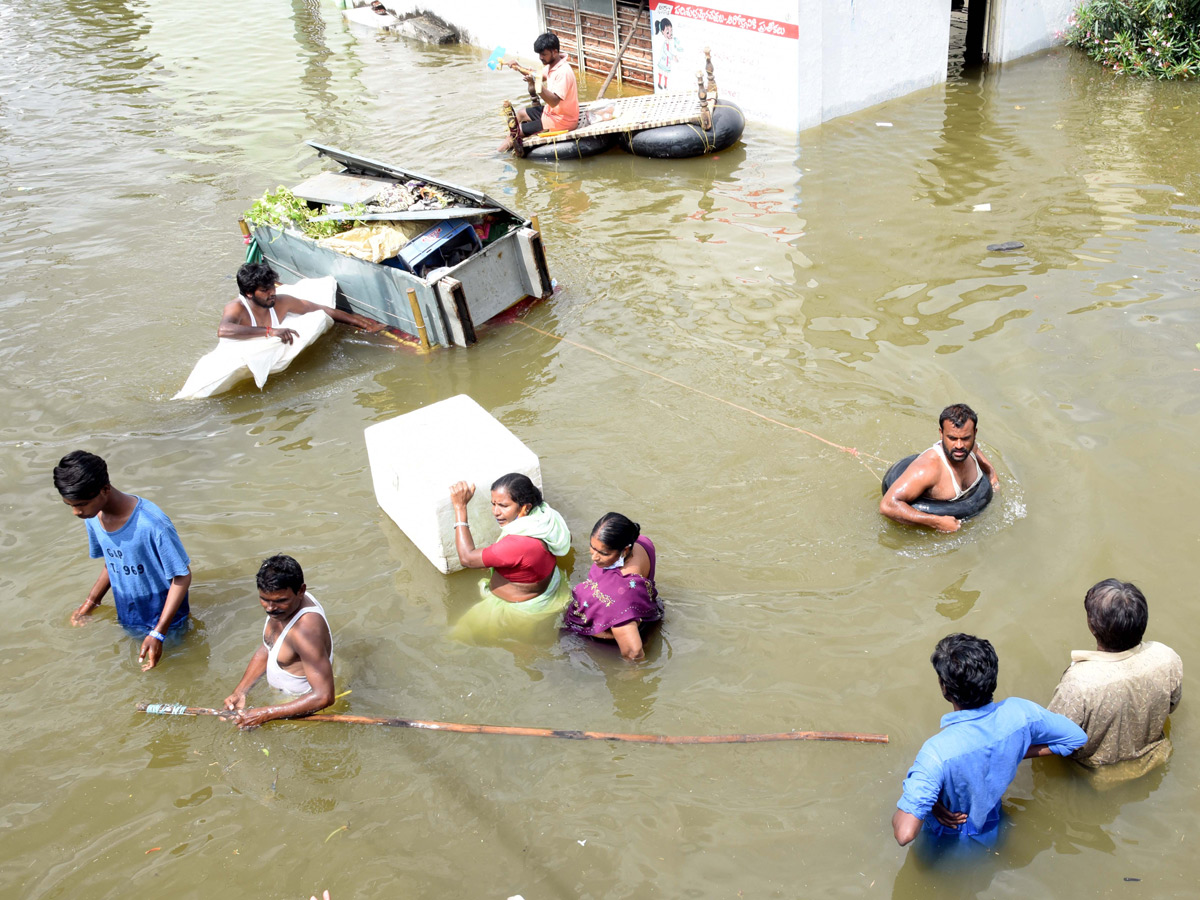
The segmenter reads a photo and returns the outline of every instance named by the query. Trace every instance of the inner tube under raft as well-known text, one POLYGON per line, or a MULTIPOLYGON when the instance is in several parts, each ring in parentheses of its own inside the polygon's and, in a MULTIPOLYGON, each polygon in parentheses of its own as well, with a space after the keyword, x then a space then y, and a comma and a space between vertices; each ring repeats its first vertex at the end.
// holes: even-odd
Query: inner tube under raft
POLYGON ((696 124, 678 124, 646 129, 621 135, 621 144, 624 149, 638 156, 654 158, 689 158, 722 151, 736 143, 742 135, 745 125, 744 115, 736 103, 719 98, 712 114, 712 128, 707 130, 696 124))
POLYGON ((558 141, 530 148, 524 153, 524 158, 533 161, 545 161, 576 160, 600 154, 612 148, 617 143, 617 134, 605 134, 574 138, 568 137, 558 141))
MULTIPOLYGON (((993 494, 990 479, 985 475, 960 498, 952 501, 944 501, 922 498, 909 503, 914 509, 931 515, 950 516, 961 520, 970 518, 981 512, 991 501, 993 494)), ((899 460, 890 467, 882 480, 882 491, 885 495, 891 486, 920 454, 916 453, 899 460)))

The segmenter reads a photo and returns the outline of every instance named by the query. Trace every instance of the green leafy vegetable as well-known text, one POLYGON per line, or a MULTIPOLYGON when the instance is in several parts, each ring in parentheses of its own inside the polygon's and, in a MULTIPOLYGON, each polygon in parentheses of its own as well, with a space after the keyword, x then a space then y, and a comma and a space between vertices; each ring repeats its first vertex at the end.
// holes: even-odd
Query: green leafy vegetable
MULTIPOLYGON (((314 208, 281 185, 274 192, 268 191, 245 214, 245 220, 253 226, 268 225, 282 230, 297 229, 310 238, 318 239, 335 235, 363 223, 354 221, 312 221, 316 217, 326 214, 327 207, 314 208)), ((352 215, 362 215, 366 213, 365 203, 345 207, 343 212, 352 215)))

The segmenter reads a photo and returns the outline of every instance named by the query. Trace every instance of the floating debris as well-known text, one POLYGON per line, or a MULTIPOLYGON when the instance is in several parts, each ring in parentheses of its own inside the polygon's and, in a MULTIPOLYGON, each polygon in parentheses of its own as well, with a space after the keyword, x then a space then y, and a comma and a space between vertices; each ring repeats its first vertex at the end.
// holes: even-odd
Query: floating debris
POLYGON ((406 211, 416 202, 416 198, 406 185, 396 184, 387 188, 374 197, 368 204, 369 208, 376 211, 385 212, 406 211))

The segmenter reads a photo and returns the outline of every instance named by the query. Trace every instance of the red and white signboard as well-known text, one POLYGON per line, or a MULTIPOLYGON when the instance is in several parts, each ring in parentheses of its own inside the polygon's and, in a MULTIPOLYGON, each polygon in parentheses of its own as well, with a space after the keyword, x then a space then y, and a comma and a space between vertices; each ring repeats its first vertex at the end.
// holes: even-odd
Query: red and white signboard
POLYGON ((797 17, 800 4, 783 0, 717 0, 722 8, 672 0, 650 0, 655 92, 696 89, 696 72, 705 68, 704 48, 710 48, 719 95, 738 103, 748 119, 779 122, 792 119, 798 104, 797 64, 799 29, 797 17))

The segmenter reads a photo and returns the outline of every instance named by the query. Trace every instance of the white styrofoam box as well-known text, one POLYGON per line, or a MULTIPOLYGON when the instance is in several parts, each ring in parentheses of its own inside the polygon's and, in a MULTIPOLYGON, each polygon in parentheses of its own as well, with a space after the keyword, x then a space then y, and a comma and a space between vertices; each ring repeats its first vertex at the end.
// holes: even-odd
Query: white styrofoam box
POLYGON ((476 485, 476 492, 468 506, 468 519, 476 548, 491 544, 499 538, 499 528, 491 513, 490 486, 498 477, 511 472, 526 474, 540 489, 541 485, 539 458, 512 433, 465 393, 365 428, 364 434, 375 492, 379 505, 426 557, 445 575, 461 569, 453 535, 455 519, 449 491, 451 485, 462 480, 476 485))

